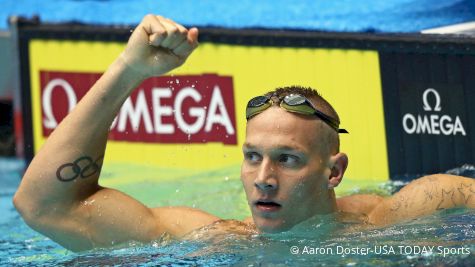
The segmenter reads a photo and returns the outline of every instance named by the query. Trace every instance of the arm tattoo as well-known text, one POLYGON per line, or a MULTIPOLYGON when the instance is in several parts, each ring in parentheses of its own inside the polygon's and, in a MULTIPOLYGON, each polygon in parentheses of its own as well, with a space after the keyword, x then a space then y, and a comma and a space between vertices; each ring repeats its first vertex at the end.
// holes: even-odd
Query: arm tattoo
POLYGON ((407 202, 407 198, 402 195, 398 195, 395 200, 392 204, 390 210, 394 212, 399 210, 403 205, 404 203, 404 208, 407 208, 408 203, 407 202))
POLYGON ((467 205, 469 201, 473 194, 474 195, 475 193, 475 189, 472 188, 473 183, 469 185, 462 183, 461 182, 460 187, 456 188, 463 197, 465 205, 466 203, 467 205))
POLYGON ((454 207, 456 203, 455 204, 454 197, 454 193, 455 193, 453 189, 448 191, 445 191, 443 188, 442 190, 441 199, 437 206, 436 210, 442 210, 440 209, 450 208, 454 207))
POLYGON ((95 160, 87 156, 83 156, 77 159, 71 163, 66 163, 62 165, 57 169, 56 174, 57 179, 63 182, 67 182, 72 181, 79 177, 83 178, 87 178, 99 172, 101 168, 104 155, 102 155, 95 160))
POLYGON ((424 187, 423 191, 425 195, 425 198, 423 203, 421 204, 426 204, 427 202, 432 203, 433 199, 437 197, 437 193, 438 189, 437 183, 435 183, 433 182, 434 180, 429 179, 431 182, 432 183, 430 183, 424 187))
POLYGON ((424 192, 426 197, 425 201, 426 199, 425 203, 427 200, 432 200, 434 196, 433 193, 433 191, 432 190, 424 189, 424 192))
POLYGON ((401 206, 401 201, 399 200, 395 202, 394 202, 391 207, 390 209, 391 211, 395 211, 399 210, 399 209, 401 206))

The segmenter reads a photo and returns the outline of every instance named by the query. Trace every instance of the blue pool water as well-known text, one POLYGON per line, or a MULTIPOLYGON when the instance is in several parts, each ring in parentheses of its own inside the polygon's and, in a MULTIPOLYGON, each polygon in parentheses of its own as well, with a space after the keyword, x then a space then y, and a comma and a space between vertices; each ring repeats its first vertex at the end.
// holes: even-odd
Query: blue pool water
MULTIPOLYGON (((268 236, 254 236, 247 238, 230 235, 210 243, 186 241, 178 242, 139 244, 130 243, 114 249, 97 250, 81 253, 70 252, 26 226, 13 207, 11 200, 19 181, 23 165, 21 161, 0 158, 0 230, 0 266, 187 266, 191 265, 208 266, 317 266, 425 266, 440 265, 475 266, 475 210, 459 209, 446 211, 406 223, 378 229, 355 229, 350 225, 344 226, 343 230, 328 234, 335 223, 324 219, 310 223, 310 227, 291 236, 284 234, 268 236)), ((158 182, 152 186, 149 181, 127 193, 134 195, 141 192, 144 203, 151 205, 185 204, 197 206, 226 218, 247 216, 246 212, 237 201, 243 200, 239 180, 233 167, 214 174, 217 177, 228 178, 219 181, 220 187, 203 186, 203 181, 194 176, 190 179, 184 178, 186 186, 177 183, 166 200, 161 200, 157 203, 149 199, 157 193, 148 189, 162 186, 158 182), (185 199, 186 204, 181 202, 180 193, 187 190, 188 186, 200 193, 202 200, 185 199), (229 206, 236 207, 239 212, 229 210, 229 206), (219 208, 216 199, 217 195, 221 196, 219 208), (175 199, 171 194, 177 194, 175 199)), ((379 193, 391 194, 403 184, 394 182, 376 185, 372 190, 379 193)), ((475 166, 464 166, 448 172, 475 178, 475 166)), ((105 170, 110 175, 105 179, 114 179, 114 167, 105 170)), ((130 190, 129 185, 122 185, 130 190)))
POLYGON ((418 32, 424 29, 471 21, 475 20, 475 3, 470 0, 392 0, 388 1, 374 0, 355 1, 351 0, 330 1, 326 0, 303 0, 290 2, 283 0, 264 0, 258 1, 242 0, 238 3, 227 0, 218 1, 208 0, 195 1, 185 0, 163 0, 159 2, 148 0, 103 0, 99 1, 87 0, 80 1, 76 0, 48 1, 26 0, 19 1, 13 0, 2 0, 0 11, 0 29, 7 29, 7 17, 13 15, 30 17, 34 15, 39 15, 43 21, 56 23, 73 21, 96 25, 133 25, 138 23, 144 15, 149 13, 160 14, 186 25, 237 28, 297 29, 312 30, 363 32, 367 31, 388 32, 418 32))

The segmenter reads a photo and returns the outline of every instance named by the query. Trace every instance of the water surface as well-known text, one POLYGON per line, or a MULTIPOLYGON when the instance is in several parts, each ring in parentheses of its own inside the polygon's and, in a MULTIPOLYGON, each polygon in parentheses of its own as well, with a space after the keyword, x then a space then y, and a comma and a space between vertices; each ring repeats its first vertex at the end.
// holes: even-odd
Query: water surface
MULTIPOLYGON (((229 235, 210 244, 196 241, 169 242, 164 244, 157 241, 147 244, 130 243, 114 249, 103 249, 80 253, 72 253, 32 230, 25 224, 14 209, 11 200, 18 184, 23 166, 21 161, 9 159, 0 159, 0 208, 2 215, 0 219, 0 266, 152 266, 165 265, 172 266, 195 265, 218 266, 228 265, 247 266, 308 266, 312 265, 331 266, 381 266, 416 265, 429 266, 439 264, 444 265, 475 266, 475 210, 457 209, 446 211, 405 223, 377 229, 354 229, 350 232, 351 225, 342 226, 343 230, 333 231, 334 222, 320 219, 310 222, 310 226, 299 233, 244 237, 229 235)), ((148 166, 126 165, 106 165, 101 180, 103 184, 124 191, 150 206, 177 205, 186 205, 200 208, 224 218, 242 219, 250 215, 239 179, 239 165, 205 173, 158 169, 148 166), (163 178, 159 182, 154 179, 158 172, 163 178)), ((357 185, 349 183, 338 191, 339 195, 362 192, 372 192, 388 196, 402 186, 403 182, 374 183, 364 182, 357 185)), ((448 171, 454 174, 460 174, 475 178, 475 168, 468 165, 448 171)))

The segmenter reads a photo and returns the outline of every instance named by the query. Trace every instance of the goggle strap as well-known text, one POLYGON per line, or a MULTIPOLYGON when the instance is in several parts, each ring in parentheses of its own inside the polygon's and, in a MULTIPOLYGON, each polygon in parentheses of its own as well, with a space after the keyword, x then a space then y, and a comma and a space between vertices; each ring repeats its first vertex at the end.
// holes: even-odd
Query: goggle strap
POLYGON ((345 129, 340 129, 337 122, 332 118, 323 113, 316 109, 315 108, 315 113, 319 118, 323 120, 336 131, 338 132, 336 133, 350 133, 345 129))

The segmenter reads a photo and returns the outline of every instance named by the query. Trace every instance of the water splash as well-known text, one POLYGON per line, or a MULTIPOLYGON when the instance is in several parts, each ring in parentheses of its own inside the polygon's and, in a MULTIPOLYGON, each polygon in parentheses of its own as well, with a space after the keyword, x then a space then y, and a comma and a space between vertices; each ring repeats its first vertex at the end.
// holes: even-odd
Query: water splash
POLYGON ((449 174, 463 176, 468 177, 475 178, 475 165, 465 164, 460 167, 448 170, 446 173, 449 174))

